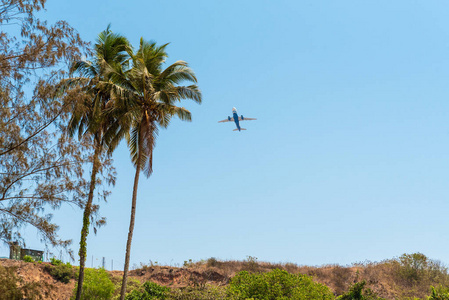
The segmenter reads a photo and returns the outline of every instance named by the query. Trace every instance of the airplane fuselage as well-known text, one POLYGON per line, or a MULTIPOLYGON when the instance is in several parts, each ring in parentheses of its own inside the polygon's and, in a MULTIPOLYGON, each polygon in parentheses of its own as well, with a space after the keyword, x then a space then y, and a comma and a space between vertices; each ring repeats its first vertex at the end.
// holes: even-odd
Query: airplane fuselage
POLYGON ((234 112, 233 114, 233 118, 235 123, 238 130, 241 131, 241 128, 239 124, 239 118, 237 112, 234 112))

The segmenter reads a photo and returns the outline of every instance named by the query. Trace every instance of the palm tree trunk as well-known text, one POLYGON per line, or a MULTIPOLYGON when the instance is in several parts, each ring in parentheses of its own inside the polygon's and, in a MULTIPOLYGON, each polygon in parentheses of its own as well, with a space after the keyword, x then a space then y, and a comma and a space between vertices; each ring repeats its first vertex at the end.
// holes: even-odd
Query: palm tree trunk
POLYGON ((100 161, 99 157, 101 152, 101 143, 97 137, 95 139, 96 146, 93 159, 93 164, 90 185, 89 191, 88 198, 84 211, 83 220, 83 224, 81 232, 80 247, 79 253, 80 259, 80 265, 76 298, 76 300, 81 300, 82 289, 84 277, 84 272, 86 257, 87 242, 86 242, 89 231, 90 221, 90 217, 92 209, 93 196, 96 183, 96 176, 98 172, 100 165, 100 161))
MULTIPOLYGON (((126 248, 124 271, 122 283, 121 290, 120 300, 124 300, 126 291, 126 287, 128 274, 130 257, 131 245, 133 234, 135 219, 136 203, 138 184, 140 172, 140 158, 141 148, 139 151, 138 162, 136 168, 136 172, 134 182, 132 201, 131 216, 129 230, 127 243, 126 248)), ((140 148, 141 143, 139 143, 140 148)))

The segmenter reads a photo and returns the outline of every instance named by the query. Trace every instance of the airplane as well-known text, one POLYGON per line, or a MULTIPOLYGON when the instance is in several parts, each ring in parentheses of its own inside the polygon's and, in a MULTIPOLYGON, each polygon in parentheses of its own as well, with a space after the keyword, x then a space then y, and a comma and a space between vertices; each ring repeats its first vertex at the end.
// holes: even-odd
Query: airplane
POLYGON ((237 128, 232 131, 237 131, 246 130, 245 128, 241 128, 239 122, 239 121, 254 120, 258 120, 255 118, 247 118, 242 115, 239 117, 237 113, 237 111, 235 107, 233 107, 232 110, 233 115, 232 117, 228 116, 228 118, 224 120, 218 121, 218 123, 235 121, 236 126, 237 128))

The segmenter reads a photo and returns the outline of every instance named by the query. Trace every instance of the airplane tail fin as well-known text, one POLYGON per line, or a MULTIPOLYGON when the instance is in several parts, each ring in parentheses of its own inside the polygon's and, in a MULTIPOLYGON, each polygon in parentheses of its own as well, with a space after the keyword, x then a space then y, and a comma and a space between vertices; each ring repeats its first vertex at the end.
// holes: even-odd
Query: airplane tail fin
MULTIPOLYGON (((239 129, 235 128, 237 129, 233 129, 233 131, 238 131, 239 129)), ((240 130, 248 130, 244 128, 240 128, 240 130)))

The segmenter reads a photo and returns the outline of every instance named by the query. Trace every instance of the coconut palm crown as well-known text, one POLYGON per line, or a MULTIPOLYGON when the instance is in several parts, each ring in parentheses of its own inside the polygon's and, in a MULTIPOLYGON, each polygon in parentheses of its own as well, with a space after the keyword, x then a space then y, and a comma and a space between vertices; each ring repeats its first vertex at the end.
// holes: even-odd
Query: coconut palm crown
POLYGON ((136 168, 143 171, 148 178, 152 172, 152 154, 159 127, 166 129, 174 115, 185 121, 191 121, 191 113, 183 107, 175 106, 183 99, 190 99, 200 104, 202 100, 202 95, 197 85, 179 86, 178 84, 184 81, 197 82, 196 76, 185 61, 177 61, 163 70, 163 65, 167 57, 165 50, 167 44, 158 47, 155 42, 148 42, 141 39, 139 48, 132 56, 132 63, 133 67, 124 74, 113 74, 113 81, 122 88, 116 89, 115 102, 109 112, 116 116, 116 122, 107 134, 108 144, 113 150, 123 137, 126 137, 130 151, 132 161, 136 168))
POLYGON ((106 30, 100 33, 97 39, 94 50, 94 59, 91 61, 83 60, 74 62, 71 67, 71 74, 76 74, 80 76, 66 79, 63 86, 71 88, 75 86, 82 87, 86 96, 83 100, 76 103, 68 126, 68 131, 72 135, 77 131, 80 136, 89 133, 94 134, 106 130, 105 125, 111 122, 105 122, 105 117, 104 110, 111 97, 111 92, 114 86, 114 84, 111 79, 117 73, 121 73, 128 68, 130 58, 128 54, 131 48, 130 44, 126 38, 120 35, 112 33, 109 25, 106 30))

